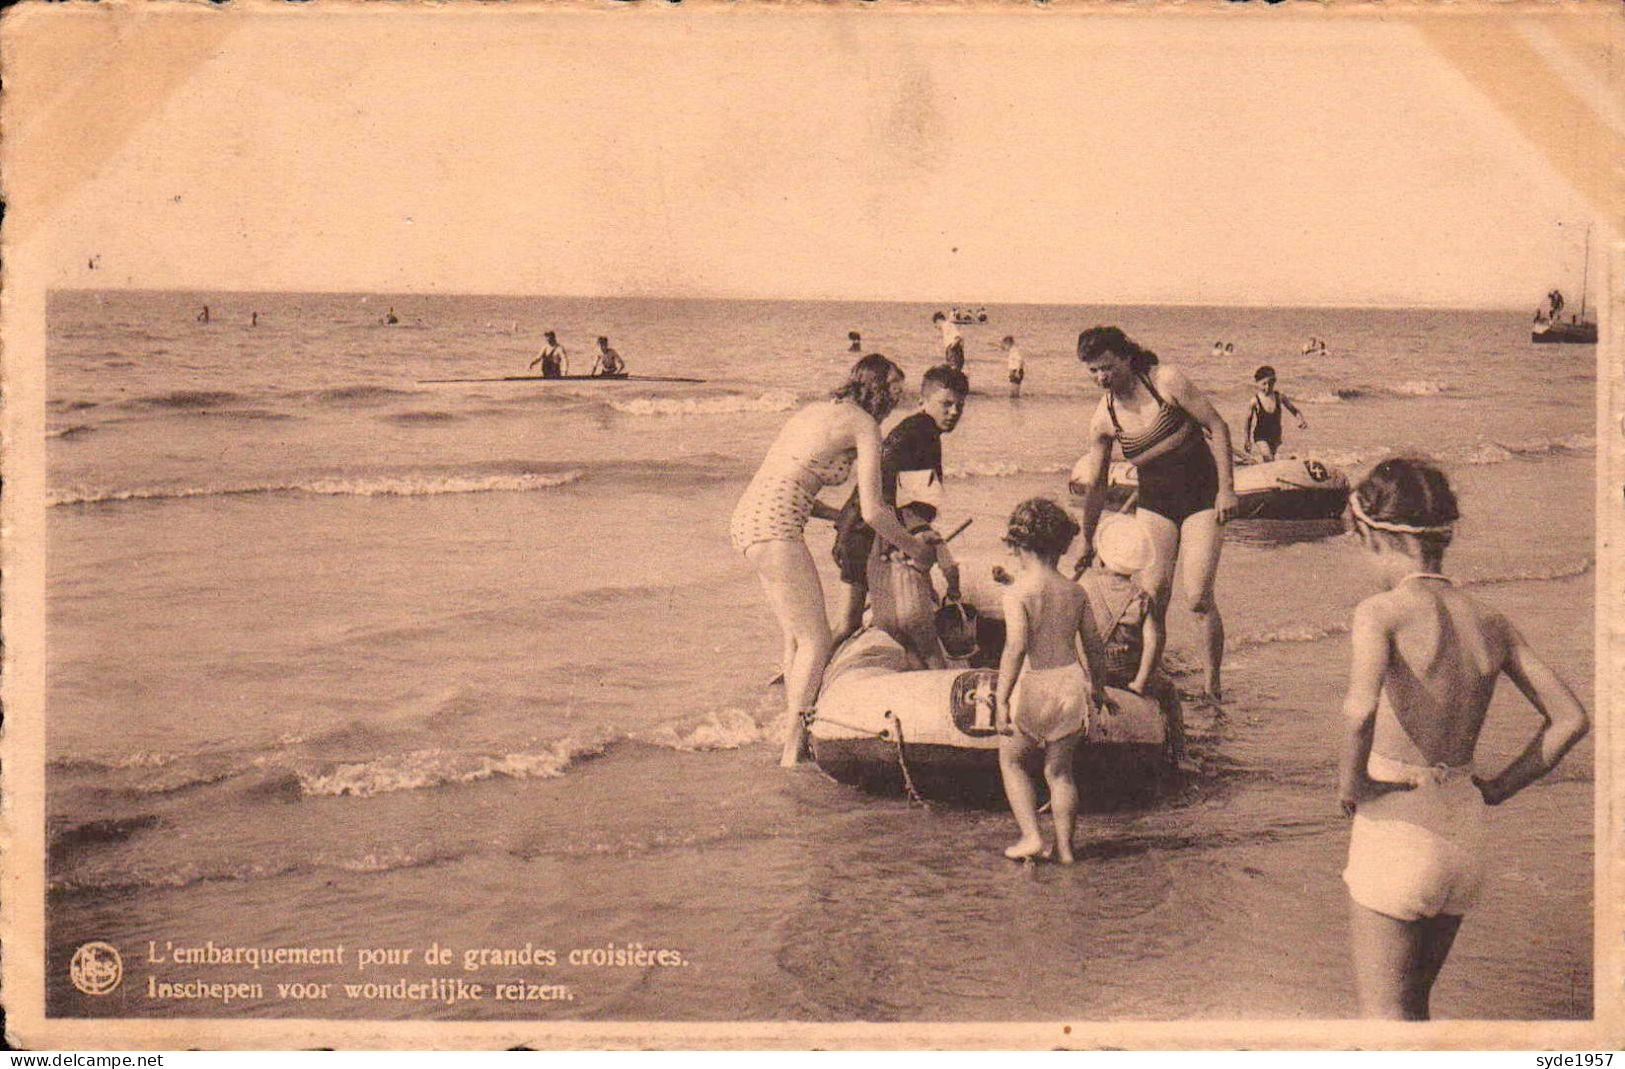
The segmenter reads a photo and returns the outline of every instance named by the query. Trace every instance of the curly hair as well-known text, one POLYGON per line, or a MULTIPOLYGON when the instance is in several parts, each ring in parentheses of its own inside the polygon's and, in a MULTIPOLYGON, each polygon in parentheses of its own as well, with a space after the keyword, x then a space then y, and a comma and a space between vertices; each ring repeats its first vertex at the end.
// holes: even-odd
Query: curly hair
POLYGON ((1078 338, 1077 353, 1080 362, 1087 362, 1109 353, 1128 359, 1134 371, 1142 373, 1159 362, 1156 354, 1132 341, 1120 328, 1113 326, 1096 326, 1081 332, 1078 338))
POLYGON ((1022 501, 1012 512, 1003 541, 1013 548, 1030 551, 1045 559, 1056 560, 1068 549, 1080 531, 1079 525, 1053 500, 1041 496, 1022 501))
POLYGON ((1413 457, 1394 457, 1382 461, 1357 485, 1351 495, 1351 501, 1371 522, 1420 529, 1411 532, 1421 543, 1425 554, 1439 559, 1452 540, 1451 527, 1460 517, 1457 499, 1444 473, 1431 461, 1413 457))
POLYGON ((894 377, 901 379, 904 373, 893 361, 878 352, 860 357, 851 368, 847 381, 831 395, 834 400, 851 400, 877 421, 882 420, 894 407, 890 384, 894 377))

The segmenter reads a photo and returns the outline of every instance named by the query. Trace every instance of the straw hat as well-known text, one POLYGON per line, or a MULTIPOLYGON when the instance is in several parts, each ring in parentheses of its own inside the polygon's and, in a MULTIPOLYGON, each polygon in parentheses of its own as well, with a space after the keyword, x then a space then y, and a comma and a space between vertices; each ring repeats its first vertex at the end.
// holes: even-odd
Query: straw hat
POLYGON ((1147 567, 1152 562, 1152 546, 1142 527, 1133 518, 1120 514, 1110 514, 1102 519, 1095 532, 1094 545, 1097 558, 1106 568, 1119 574, 1130 575, 1147 567))

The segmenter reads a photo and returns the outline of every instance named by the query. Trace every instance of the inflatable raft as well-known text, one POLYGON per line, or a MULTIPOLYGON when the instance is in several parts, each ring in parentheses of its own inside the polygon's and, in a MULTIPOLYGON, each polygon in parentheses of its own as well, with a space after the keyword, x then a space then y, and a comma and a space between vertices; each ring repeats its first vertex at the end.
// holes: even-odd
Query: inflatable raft
MULTIPOLYGON (((884 631, 867 630, 845 643, 830 662, 809 732, 816 764, 833 779, 878 792, 914 791, 922 797, 983 805, 1003 798, 997 755, 999 736, 994 726, 994 695, 998 672, 988 668, 905 671, 908 656, 884 631)), ((1169 766, 1164 712, 1154 700, 1108 687, 1112 705, 1093 717, 1076 755, 1075 770, 1081 794, 1090 802, 1153 794, 1169 766)), ((1164 698, 1177 704, 1177 696, 1168 691, 1164 698)))
MULTIPOLYGON (((1341 516, 1346 506, 1349 487, 1347 477, 1334 466, 1312 458, 1287 457, 1272 462, 1238 465, 1234 468, 1235 488, 1239 504, 1236 519, 1281 520, 1331 520, 1341 516)), ((1138 469, 1126 461, 1111 463, 1108 475, 1106 507, 1121 510, 1138 489, 1138 469)), ((1088 474, 1081 471, 1082 460, 1072 473, 1068 487, 1074 495, 1082 495, 1088 474)))

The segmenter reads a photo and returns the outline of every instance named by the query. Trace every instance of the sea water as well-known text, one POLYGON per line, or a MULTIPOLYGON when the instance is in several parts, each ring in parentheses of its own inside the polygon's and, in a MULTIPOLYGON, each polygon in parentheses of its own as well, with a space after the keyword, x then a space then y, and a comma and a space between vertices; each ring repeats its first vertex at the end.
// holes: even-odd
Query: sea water
MULTIPOLYGON (((1080 824, 1080 865, 1021 867, 1000 855, 1015 833, 1008 813, 919 808, 776 766, 783 691, 768 687, 780 640, 753 573, 726 541, 732 505, 788 412, 839 385, 849 364, 847 330, 901 363, 914 386, 938 352, 929 307, 909 304, 61 291, 48 307, 48 973, 52 1014, 214 1015, 218 1001, 148 997, 147 981, 242 979, 243 969, 146 961, 148 945, 415 947, 415 959, 363 978, 540 981, 570 989, 571 1000, 286 999, 271 982, 341 977, 290 966, 253 971, 267 993, 231 1004, 230 1014, 368 1018, 962 1020, 1348 1016, 1354 1013, 1342 868, 1349 833, 1334 796, 1349 616, 1372 586, 1348 540, 1326 525, 1232 527, 1217 584, 1228 632, 1227 718, 1190 707, 1191 747, 1201 769, 1151 805, 1093 805, 1080 824), (557 330, 580 373, 604 333, 637 374, 701 377, 706 383, 421 383, 525 373, 546 329, 557 330), (123 948, 127 983, 111 996, 85 997, 68 984, 68 957, 92 938, 123 948), (463 969, 464 950, 551 948, 557 964, 463 969), (583 955, 635 946, 676 951, 682 965, 594 966, 583 955), (431 941, 460 955, 444 968, 422 961, 431 941)), ((1358 471, 1391 451, 1425 452, 1450 472, 1465 514, 1446 566, 1477 596, 1506 611, 1589 705, 1592 673, 1594 349, 1530 347, 1521 314, 1430 310, 1001 306, 965 332, 973 397, 945 446, 948 524, 976 520, 955 547, 970 561, 996 560, 1003 519, 1025 496, 1064 493, 1099 394, 1072 354, 1080 328, 1115 323, 1193 377, 1240 435, 1255 366, 1269 362, 1310 427, 1286 421, 1286 450, 1358 471), (1027 353, 1027 383, 1011 401, 997 340, 1010 333, 1027 353), (1329 339, 1329 355, 1298 354, 1309 335, 1329 339)), ((1441 1017, 1581 1018, 1591 1015, 1592 746, 1585 742, 1555 774, 1495 812, 1491 890, 1464 927, 1433 998, 1441 1017)), ((1501 688, 1478 757, 1492 771, 1512 758, 1539 723, 1511 686, 1501 688)), ((1195 686, 1195 628, 1176 602, 1168 662, 1195 686)), ((833 597, 829 527, 814 523, 808 539, 833 597)))

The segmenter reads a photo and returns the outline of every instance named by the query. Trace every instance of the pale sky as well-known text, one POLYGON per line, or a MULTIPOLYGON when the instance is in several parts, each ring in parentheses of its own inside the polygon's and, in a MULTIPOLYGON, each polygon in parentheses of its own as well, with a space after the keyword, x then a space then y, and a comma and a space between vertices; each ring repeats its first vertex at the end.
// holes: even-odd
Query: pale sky
POLYGON ((1585 226, 1596 221, 1592 264, 1602 264, 1610 211, 1583 179, 1593 160, 1600 175, 1625 128, 1605 70, 1561 21, 1526 19, 1494 38, 1457 35, 1457 53, 1406 21, 1226 9, 1208 17, 1091 16, 1018 7, 998 16, 878 8, 808 11, 626 7, 527 13, 486 8, 374 11, 250 5, 131 19, 131 10, 96 5, 38 11, 7 37, 8 90, 22 89, 8 116, 12 243, 54 286, 1130 303, 1409 304, 1532 307, 1553 284, 1577 294, 1585 226), (1507 48, 1533 58, 1562 99, 1534 123, 1496 102, 1492 79, 1507 48), (1581 152, 1565 162, 1540 141, 1581 152), (1564 125, 1589 108, 1589 126, 1564 125))

